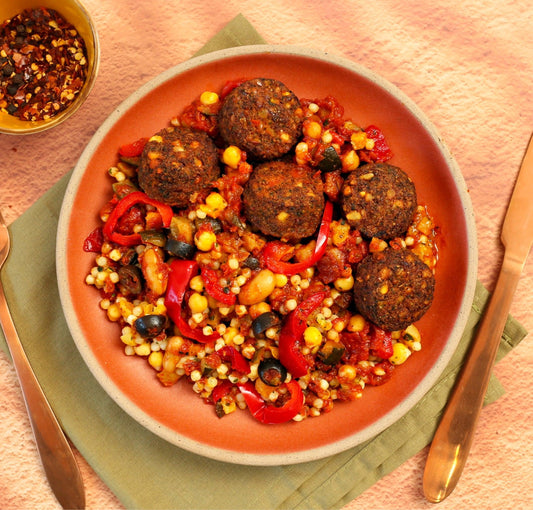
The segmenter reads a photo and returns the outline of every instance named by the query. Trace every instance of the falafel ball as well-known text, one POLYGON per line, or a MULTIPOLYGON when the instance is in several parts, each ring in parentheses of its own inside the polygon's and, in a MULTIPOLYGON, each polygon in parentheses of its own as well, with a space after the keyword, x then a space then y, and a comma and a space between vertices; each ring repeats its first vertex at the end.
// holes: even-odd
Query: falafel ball
POLYGON ((388 331, 395 331, 404 329, 412 323, 420 319, 427 311, 431 305, 433 299, 435 284, 435 280, 432 270, 415 254, 409 250, 388 248, 367 257, 358 265, 354 283, 354 301, 357 308, 362 315, 381 328, 388 331))
POLYGON ((263 160, 276 159, 289 152, 300 136, 303 119, 303 111, 297 96, 281 82, 274 79, 255 78, 240 84, 227 95, 218 114, 218 122, 220 134, 226 143, 237 146, 258 159, 263 160))
POLYGON ((386 240, 401 236, 406 232, 413 219, 417 204, 417 198, 415 186, 407 174, 401 168, 385 163, 374 163, 361 166, 349 174, 345 180, 342 191, 342 207, 348 223, 367 237, 375 237, 386 240))
POLYGON ((208 188, 220 175, 218 152, 214 142, 206 133, 183 127, 168 127, 161 130, 151 137, 145 146, 138 169, 138 179, 140 187, 152 198, 173 206, 183 208, 189 205, 191 196, 195 193, 208 188))
POLYGON ((298 241, 306 237, 313 235, 320 223, 325 203, 322 181, 313 177, 313 171, 307 167, 302 166, 286 161, 273 161, 263 163, 254 168, 249 179, 244 188, 243 195, 244 212, 252 226, 266 235, 272 236, 287 241, 298 241))

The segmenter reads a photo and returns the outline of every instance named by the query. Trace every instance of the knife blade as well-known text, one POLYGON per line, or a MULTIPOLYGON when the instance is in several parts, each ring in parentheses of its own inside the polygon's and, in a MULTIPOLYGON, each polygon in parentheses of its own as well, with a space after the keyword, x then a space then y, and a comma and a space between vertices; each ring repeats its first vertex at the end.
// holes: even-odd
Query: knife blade
POLYGON ((506 322, 514 294, 533 241, 533 137, 531 137, 517 178, 501 231, 501 241, 504 247, 504 255, 494 291, 481 321, 470 351, 456 383, 431 444, 426 463, 423 478, 423 489, 426 500, 437 503, 445 499, 455 488, 463 471, 473 440, 477 421, 480 413, 503 330, 506 322))

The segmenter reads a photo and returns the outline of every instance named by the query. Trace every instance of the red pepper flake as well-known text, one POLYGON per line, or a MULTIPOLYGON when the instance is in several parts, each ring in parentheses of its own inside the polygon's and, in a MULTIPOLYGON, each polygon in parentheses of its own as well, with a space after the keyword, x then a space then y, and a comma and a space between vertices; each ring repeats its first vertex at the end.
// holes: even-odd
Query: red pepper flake
POLYGON ((87 56, 85 42, 73 25, 68 22, 55 10, 42 7, 26 9, 19 14, 3 22, 0 28, 0 111, 14 116, 22 120, 31 121, 45 120, 51 118, 67 108, 75 99, 86 81, 87 69, 87 56))

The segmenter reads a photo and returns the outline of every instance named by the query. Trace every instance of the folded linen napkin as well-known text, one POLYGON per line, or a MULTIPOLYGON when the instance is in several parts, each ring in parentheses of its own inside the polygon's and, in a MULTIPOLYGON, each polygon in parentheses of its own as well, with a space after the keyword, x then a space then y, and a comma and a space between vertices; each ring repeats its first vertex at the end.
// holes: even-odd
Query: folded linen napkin
MULTIPOLYGON (((10 226, 13 243, 12 253, 2 274, 2 279, 14 320, 30 361, 45 392, 65 431, 87 461, 128 509, 210 509, 221 508, 244 509, 283 509, 340 508, 428 444, 431 439, 488 297, 487 291, 478 283, 472 309, 464 334, 455 354, 439 381, 408 414, 376 437, 350 450, 325 459, 291 466, 255 467, 227 464, 190 453, 172 445, 148 431, 123 412, 97 383, 83 362, 69 333, 62 311, 56 282, 54 242, 61 203, 70 175, 66 175, 10 226)), ((264 42, 244 17, 238 16, 210 41, 198 54, 231 46, 264 42)), ((526 330, 510 316, 501 341, 498 360, 525 338, 526 330)), ((503 388, 494 377, 490 383, 485 402, 492 402, 503 394, 503 388)), ((1 332, 0 347, 8 352, 1 332)))

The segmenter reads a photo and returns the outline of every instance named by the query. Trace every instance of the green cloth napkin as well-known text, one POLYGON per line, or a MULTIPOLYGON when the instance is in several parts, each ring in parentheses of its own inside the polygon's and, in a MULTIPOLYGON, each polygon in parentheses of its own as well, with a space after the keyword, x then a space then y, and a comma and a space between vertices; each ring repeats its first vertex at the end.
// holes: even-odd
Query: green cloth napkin
MULTIPOLYGON (((340 508, 419 451, 430 442, 488 296, 487 291, 479 284, 467 326, 457 351, 440 380, 408 414, 376 437, 350 450, 322 460, 289 466, 255 467, 227 464, 202 457, 173 446, 142 427, 118 407, 93 378, 76 349, 64 319, 58 293, 55 269, 55 238, 59 212, 69 175, 66 175, 10 226, 13 244, 12 253, 2 274, 6 295, 21 339, 42 387, 67 434, 87 461, 127 508, 134 509, 313 509, 340 508)), ((264 42, 245 18, 239 15, 208 43, 199 54, 231 46, 264 42)), ((502 357, 520 342, 527 333, 513 318, 508 319, 497 356, 502 357)), ((497 379, 492 379, 486 397, 486 403, 493 401, 504 393, 497 379)), ((8 351, 0 332, 0 348, 8 351)))

